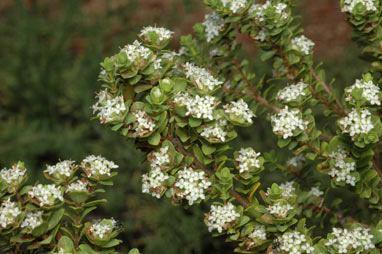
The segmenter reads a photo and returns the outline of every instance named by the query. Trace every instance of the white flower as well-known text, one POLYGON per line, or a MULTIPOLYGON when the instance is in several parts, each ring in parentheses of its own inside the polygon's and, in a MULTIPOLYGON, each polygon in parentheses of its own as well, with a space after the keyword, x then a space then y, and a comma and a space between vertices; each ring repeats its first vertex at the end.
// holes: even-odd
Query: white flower
POLYGON ((187 78, 191 80, 200 90, 206 90, 206 89, 210 91, 214 90, 219 85, 223 84, 223 82, 218 80, 212 76, 210 72, 203 68, 194 65, 194 64, 188 62, 183 65, 185 70, 185 74, 187 78))
POLYGON ((249 109, 248 105, 243 99, 239 99, 237 102, 233 101, 232 101, 230 105, 226 105, 224 106, 225 110, 225 112, 229 114, 232 120, 236 120, 237 118, 240 122, 242 118, 245 122, 252 124, 253 122, 252 118, 255 117, 255 116, 251 109, 249 109))
POLYGON ((217 230, 220 234, 223 230, 227 230, 230 226, 231 223, 236 221, 236 219, 240 217, 240 214, 236 212, 234 205, 232 203, 228 203, 223 206, 219 205, 211 205, 211 207, 210 212, 206 215, 206 219, 205 221, 209 231, 217 230))
POLYGON ((126 111, 126 107, 124 101, 123 96, 118 96, 114 97, 110 94, 108 93, 107 89, 101 91, 95 96, 99 100, 92 106, 93 112, 94 115, 98 111, 97 115, 100 119, 100 123, 107 123, 113 121, 121 121, 123 116, 126 111))
POLYGON ((57 199, 61 201, 64 201, 62 191, 60 186, 57 186, 53 184, 46 185, 38 184, 38 185, 33 187, 28 193, 29 196, 36 199, 41 207, 46 205, 50 206, 54 205, 57 199))
POLYGON ((136 117, 136 121, 137 125, 136 130, 135 130, 138 136, 141 137, 148 133, 153 131, 155 127, 155 123, 144 110, 137 110, 131 113, 136 117))
POLYGON ((265 4, 256 4, 252 5, 250 9, 249 8, 249 13, 255 13, 255 16, 258 21, 263 23, 265 20, 264 16, 265 14, 265 10, 269 8, 273 8, 275 12, 276 13, 281 15, 281 19, 285 19, 288 17, 288 13, 286 12, 287 6, 285 3, 279 3, 275 5, 273 5, 271 1, 268 0, 265 4))
POLYGON ((185 106, 187 109, 186 116, 191 115, 196 118, 203 119, 213 120, 213 111, 217 104, 216 99, 215 97, 211 96, 201 96, 197 95, 193 97, 187 93, 179 93, 175 96, 174 101, 174 103, 178 104, 180 106, 185 106))
POLYGON ((238 155, 235 159, 237 163, 237 167, 240 173, 248 172, 253 168, 260 168, 260 161, 258 157, 260 156, 260 153, 256 153, 256 151, 249 147, 247 148, 241 148, 238 153, 238 155))
POLYGON ((241 9, 242 9, 246 8, 247 4, 247 1, 245 0, 221 0, 225 8, 226 7, 227 7, 229 3, 230 7, 229 9, 234 13, 240 12, 238 11, 241 9))
POLYGON ((365 6, 367 11, 370 12, 378 11, 377 10, 377 4, 376 0, 344 0, 343 5, 341 11, 344 12, 352 13, 353 9, 356 5, 360 3, 365 6))
POLYGON ((224 28, 224 19, 215 13, 217 12, 213 12, 205 15, 205 19, 202 24, 205 28, 206 38, 207 42, 209 42, 213 40, 214 38, 218 36, 220 31, 224 28))
POLYGON ((247 236, 253 240, 259 240, 263 241, 267 240, 266 233, 266 229, 264 225, 256 225, 253 232, 247 236))
POLYGON ((296 190, 294 186, 292 185, 294 185, 294 181, 290 181, 279 185, 279 187, 283 192, 282 191, 282 196, 288 199, 289 198, 293 196, 296 190))
POLYGON ((297 155, 299 156, 295 156, 287 160, 287 162, 286 162, 288 166, 290 166, 297 167, 300 162, 302 162, 306 161, 306 158, 301 154, 297 155))
POLYGON ((15 202, 11 202, 9 198, 7 200, 3 200, 0 207, 0 225, 2 229, 4 229, 8 227, 10 225, 15 223, 16 221, 17 215, 18 217, 21 213, 21 211, 17 205, 17 203, 15 202))
POLYGON ((136 40, 133 44, 126 45, 121 51, 121 52, 125 52, 129 61, 134 63, 136 64, 142 61, 144 61, 148 60, 151 55, 152 51, 149 49, 141 45, 141 43, 136 40))
POLYGON ((297 100, 302 97, 306 95, 307 95, 305 91, 304 90, 308 85, 302 82, 298 82, 300 83, 290 85, 278 91, 277 98, 278 99, 285 102, 289 102, 295 100, 297 100))
POLYGON ((260 30, 256 36, 253 38, 258 41, 263 42, 267 39, 269 35, 267 31, 265 29, 261 29, 263 30, 260 30))
POLYGON ((275 115, 271 116, 271 120, 273 128, 273 132, 277 134, 282 135, 285 140, 286 138, 294 136, 293 132, 297 130, 297 129, 304 130, 307 126, 308 122, 303 120, 299 115, 300 113, 298 109, 293 109, 289 111, 288 106, 285 106, 285 108, 281 109, 280 112, 275 115))
POLYGON ((162 193, 166 188, 164 185, 165 181, 170 177, 168 175, 163 173, 159 168, 154 168, 154 169, 149 172, 150 173, 144 174, 142 176, 142 192, 145 193, 151 193, 152 196, 157 198, 159 199, 160 198, 162 193))
POLYGON ((92 224, 90 228, 89 227, 89 231, 93 237, 100 239, 103 239, 107 237, 113 230, 116 224, 116 222, 112 217, 110 220, 106 219, 104 219, 98 222, 92 224))
POLYGON ((43 222, 42 215, 43 215, 43 211, 41 210, 36 210, 38 211, 28 212, 24 220, 21 225, 21 228, 26 228, 31 231, 38 226, 43 222))
POLYGON ((156 33, 158 36, 159 43, 160 42, 170 39, 174 33, 174 32, 162 27, 157 27, 147 26, 149 27, 144 27, 141 31, 140 36, 146 37, 145 38, 145 39, 149 40, 149 34, 152 33, 156 33))
POLYGON ((348 133, 352 137, 359 134, 366 134, 373 129, 374 129, 374 126, 371 120, 371 113, 366 109, 359 110, 353 109, 348 115, 339 121, 343 133, 348 133))
POLYGON ((111 169, 118 168, 118 164, 117 166, 113 161, 106 160, 103 156, 88 155, 81 163, 84 170, 88 177, 106 176, 110 176, 110 173, 111 169))
POLYGON ((19 163, 16 164, 11 167, 13 168, 7 169, 5 168, 0 171, 0 175, 3 180, 8 184, 19 184, 22 179, 25 175, 26 171, 26 168, 22 167, 19 163))
POLYGON ((164 167, 165 167, 166 164, 170 163, 170 157, 169 155, 168 146, 165 146, 159 149, 161 150, 158 152, 154 152, 149 155, 150 167, 153 169, 160 169, 164 167))
POLYGON ((270 214, 274 215, 280 218, 286 218, 287 216, 288 211, 292 210, 293 208, 291 205, 287 204, 282 205, 281 203, 277 203, 273 205, 270 205, 266 208, 270 214))
POLYGON ((84 180, 78 180, 76 181, 71 183, 68 187, 65 192, 67 193, 70 192, 75 191, 88 192, 87 185, 88 185, 88 181, 84 180))
POLYGON ((280 244, 279 248, 286 253, 295 254, 303 254, 314 253, 314 249, 312 245, 308 242, 304 234, 303 234, 299 232, 296 231, 292 232, 287 232, 278 238, 278 240, 280 244))
POLYGON ((325 193, 323 192, 318 188, 320 187, 312 187, 310 191, 309 190, 309 195, 313 196, 320 197, 325 193))
POLYGON ((356 181, 355 177, 351 175, 352 172, 356 170, 356 165, 354 161, 344 161, 349 158, 349 152, 343 149, 342 147, 338 146, 338 151, 334 152, 332 152, 329 156, 335 163, 334 162, 334 167, 331 168, 328 174, 336 181, 340 182, 342 181, 353 186, 355 186, 356 181))
POLYGON ((301 36, 293 38, 291 42, 292 44, 292 48, 297 51, 304 53, 305 55, 309 55, 315 44, 315 43, 303 35, 301 35, 301 36))
POLYGON ((73 165, 74 161, 69 160, 65 160, 53 165, 47 165, 47 169, 43 171, 45 172, 52 176, 63 177, 63 176, 70 177, 71 174, 73 170, 73 165))
POLYGON ((188 204, 191 205, 196 201, 205 199, 205 192, 211 184, 208 178, 203 171, 196 171, 191 168, 186 167, 178 172, 178 178, 175 184, 175 186, 181 191, 176 193, 177 196, 188 200, 188 204))
POLYGON ((223 142, 225 142, 227 134, 226 130, 225 132, 226 125, 227 127, 227 122, 224 118, 219 115, 218 116, 216 121, 214 124, 207 126, 203 126, 203 129, 200 135, 210 140, 217 140, 223 142))
POLYGON ((355 83, 351 86, 344 90, 349 93, 349 97, 345 99, 349 101, 353 99, 350 94, 354 89, 362 89, 362 97, 366 100, 372 105, 381 105, 380 96, 380 88, 377 86, 371 81, 365 82, 361 80, 357 79, 355 83))
POLYGON ((369 229, 365 229, 361 227, 356 228, 351 230, 338 228, 333 228, 333 232, 329 235, 334 238, 329 238, 325 244, 326 246, 330 246, 338 252, 336 253, 355 253, 359 254, 362 253, 366 253, 363 251, 371 250, 375 248, 375 246, 372 242, 373 235, 369 233, 369 229), (357 250, 356 252, 353 250, 357 250))
POLYGON ((68 252, 64 252, 66 251, 62 248, 60 248, 59 247, 58 252, 54 252, 53 254, 72 254, 74 253, 68 252))

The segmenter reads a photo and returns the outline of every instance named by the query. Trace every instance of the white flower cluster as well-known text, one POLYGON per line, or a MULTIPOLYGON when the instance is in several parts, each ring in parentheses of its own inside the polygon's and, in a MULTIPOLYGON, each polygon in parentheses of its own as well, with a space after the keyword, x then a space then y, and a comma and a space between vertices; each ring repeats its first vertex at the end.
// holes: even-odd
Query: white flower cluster
POLYGON ((210 92, 220 85, 224 83, 223 82, 218 80, 214 77, 213 77, 209 71, 204 68, 196 66, 193 64, 188 62, 184 64, 185 73, 186 77, 193 81, 200 90, 205 90, 206 87, 210 92))
POLYGON ((344 133, 348 133, 352 137, 359 134, 366 134, 374 128, 374 126, 371 120, 371 113, 366 109, 365 109, 358 111, 354 108, 348 115, 339 121, 339 123, 343 129, 342 132, 344 133))
POLYGON ((149 39, 149 34, 152 33, 156 33, 158 37, 159 42, 165 41, 170 39, 174 33, 174 32, 162 27, 157 27, 147 26, 149 27, 144 27, 141 31, 140 36, 142 36, 146 38, 144 39, 149 39))
POLYGON ((218 36, 220 31, 224 28, 224 19, 215 13, 217 12, 213 12, 205 15, 205 19, 202 24, 205 28, 206 38, 207 42, 211 42, 214 38, 218 36))
POLYGON ((27 228, 28 230, 32 230, 38 226, 43 222, 42 215, 43 215, 43 211, 42 210, 38 210, 36 211, 27 213, 27 214, 24 220, 21 225, 21 228, 27 228))
POLYGON ((170 163, 170 159, 168 151, 168 146, 165 146, 159 149, 161 150, 158 152, 153 152, 151 156, 150 157, 150 167, 153 169, 161 169, 165 164, 170 163))
POLYGON ((133 113, 136 118, 137 125, 136 130, 137 135, 139 136, 143 136, 149 132, 153 131, 155 127, 155 123, 148 115, 144 110, 137 110, 133 112, 133 113))
POLYGON ((377 11, 376 0, 344 0, 342 9, 340 10, 343 12, 345 12, 352 13, 353 9, 356 5, 360 3, 366 7, 367 11, 371 12, 372 11, 377 11))
POLYGON ((292 39, 291 43, 294 50, 304 53, 305 55, 309 55, 310 52, 313 48, 315 44, 312 40, 308 39, 306 36, 302 35, 298 37, 292 39))
POLYGON ((302 82, 298 82, 300 83, 290 85, 286 87, 279 91, 278 90, 277 98, 282 101, 288 102, 299 99, 300 98, 306 95, 306 93, 304 90, 308 85, 302 82))
POLYGON ((48 165, 46 170, 43 171, 49 174, 49 175, 56 176, 56 175, 59 177, 64 176, 68 177, 70 176, 72 172, 73 166, 74 161, 69 160, 65 160, 53 165, 48 165))
POLYGON ((356 166, 355 162, 346 162, 345 159, 349 157, 349 153, 342 148, 343 147, 338 146, 338 150, 337 152, 333 152, 328 156, 332 159, 335 160, 335 168, 331 168, 329 173, 328 174, 337 181, 343 181, 350 185, 355 186, 356 181, 355 177, 351 175, 351 172, 355 171, 356 167, 356 166))
POLYGON ((293 196, 296 190, 296 188, 292 185, 294 185, 294 181, 290 181, 279 185, 279 188, 283 191, 281 195, 287 199, 288 199, 293 196))
POLYGON ((299 115, 300 113, 298 109, 293 109, 289 111, 288 106, 285 106, 285 108, 281 109, 280 112, 270 118, 273 126, 273 131, 274 133, 282 135, 284 139, 286 139, 293 136, 293 132, 298 129, 303 130, 307 127, 308 122, 303 120, 299 115))
MULTIPOLYGON (((346 89, 345 91, 350 94, 354 89, 359 88, 357 89, 362 89, 362 97, 366 100, 372 105, 381 105, 380 96, 379 97, 380 92, 380 88, 377 86, 371 81, 365 82, 361 80, 357 79, 355 83, 351 86, 346 89)), ((352 99, 352 98, 349 94, 349 97, 345 99, 348 100, 348 101, 352 99)))
POLYGON ((205 200, 205 192, 211 184, 208 178, 203 171, 195 171, 191 168, 186 167, 178 172, 178 178, 174 186, 178 188, 182 191, 176 195, 188 200, 188 205, 193 205, 194 202, 198 200, 205 200))
POLYGON ((225 112, 234 116, 231 118, 243 118, 246 122, 250 123, 254 123, 253 122, 252 118, 255 117, 255 116, 251 109, 249 109, 248 105, 243 99, 239 99, 237 102, 233 101, 232 100, 231 105, 225 105, 224 108, 226 109, 225 112))
POLYGON ((296 254, 314 253, 314 248, 307 240, 305 235, 299 232, 295 231, 293 232, 289 232, 285 233, 281 236, 278 239, 280 243, 280 244, 279 248, 283 251, 285 251, 285 253, 296 254))
POLYGON ((46 185, 38 184, 39 185, 33 187, 28 193, 29 196, 36 199, 41 207, 45 205, 51 206, 55 204, 56 200, 64 201, 63 196, 63 194, 60 187, 53 184, 46 185))
POLYGON ((333 239, 329 238, 325 245, 327 246, 331 246, 336 249, 337 249, 338 253, 354 253, 360 254, 364 251, 370 250, 375 248, 375 246, 372 242, 373 235, 369 233, 369 229, 365 229, 361 227, 356 228, 351 230, 338 228, 333 228, 333 232, 330 234, 334 237, 333 239), (354 252, 355 248, 358 251, 354 252))
POLYGON ((95 176, 110 176, 110 173, 111 169, 117 168, 120 166, 116 165, 113 161, 106 160, 103 156, 88 155, 82 162, 83 167, 88 177, 95 176))
POLYGON ((112 218, 109 220, 105 220, 105 219, 95 223, 93 223, 89 229, 90 233, 95 237, 99 239, 103 239, 106 236, 111 233, 114 228, 116 224, 116 221, 112 218))
POLYGON ((227 134, 227 132, 223 129, 226 127, 227 123, 227 121, 219 115, 218 118, 214 124, 210 126, 204 127, 200 135, 208 139, 217 139, 222 142, 224 142, 226 138, 227 134))
POLYGON ((174 99, 175 103, 181 106, 185 106, 187 109, 186 116, 191 115, 196 118, 213 120, 213 113, 214 109, 216 106, 216 98, 211 96, 206 96, 202 97, 198 95, 197 96, 193 97, 187 93, 178 93, 174 99))
POLYGON ((232 203, 228 203, 223 206, 219 205, 211 205, 211 208, 209 214, 207 214, 206 223, 207 226, 209 231, 217 230, 221 234, 223 230, 227 230, 229 228, 229 224, 233 222, 238 218, 240 217, 240 214, 235 211, 235 207, 232 203))
POLYGON ((233 13, 237 13, 240 9, 246 8, 247 4, 247 1, 245 0, 221 0, 225 8, 229 3, 230 5, 230 9, 233 13))
POLYGON ((260 30, 256 36, 255 35, 254 39, 261 42, 264 42, 267 38, 269 36, 268 32, 264 29, 263 29, 261 30, 260 30))
POLYGON ((323 192, 318 188, 320 187, 312 187, 310 191, 309 190, 309 195, 313 196, 320 197, 325 193, 323 192))
POLYGON ((240 173, 249 172, 251 168, 260 168, 260 161, 258 158, 260 155, 260 153, 256 153, 252 148, 248 147, 249 148, 241 148, 238 153, 238 155, 235 159, 237 163, 237 169, 238 167, 240 173))
POLYGON ((286 162, 288 166, 290 166, 297 167, 300 162, 302 162, 306 161, 306 157, 305 159, 304 155, 300 154, 297 156, 295 156, 287 160, 287 162, 286 162))
POLYGON ((253 232, 247 236, 253 240, 258 240, 265 241, 267 239, 266 234, 266 229, 264 225, 256 225, 253 232))
POLYGON ((158 198, 158 200, 161 196, 162 191, 166 188, 162 185, 164 185, 164 183, 169 177, 168 175, 163 173, 159 168, 154 168, 154 169, 149 172, 150 173, 144 174, 142 176, 142 193, 151 193, 152 196, 158 198))
POLYGON ((3 180, 8 184, 19 183, 20 180, 25 176, 26 170, 26 169, 21 167, 19 164, 16 164, 11 167, 13 168, 7 169, 5 168, 0 171, 0 175, 3 180))
POLYGON ((113 98, 111 94, 110 95, 106 89, 101 91, 95 97, 99 100, 92 106, 93 112, 94 115, 98 111, 97 115, 100 119, 101 124, 102 123, 106 123, 117 120, 121 120, 121 119, 123 115, 126 110, 126 107, 124 101, 123 96, 117 96, 113 98))
POLYGON ((273 205, 270 205, 266 208, 270 214, 272 214, 280 218, 286 218, 287 216, 288 211, 292 210, 294 208, 289 204, 282 205, 281 203, 277 203, 273 205))
POLYGON ((68 187, 65 192, 68 193, 68 192, 77 191, 84 192, 88 192, 87 185, 88 185, 88 181, 84 180, 78 180, 76 181, 71 183, 68 187))
POLYGON ((134 63, 137 61, 148 60, 152 52, 151 50, 141 45, 141 43, 136 40, 133 44, 126 45, 121 51, 121 52, 125 52, 129 61, 134 63))
POLYGON ((252 5, 250 9, 249 8, 249 13, 255 13, 256 15, 256 19, 260 22, 264 22, 265 20, 264 16, 265 14, 265 10, 269 8, 274 8, 274 10, 276 13, 281 15, 281 19, 284 19, 288 17, 288 13, 286 12, 287 6, 285 3, 278 3, 277 5, 273 5, 272 2, 268 0, 266 3, 262 4, 256 4, 252 5))
POLYGON ((17 203, 15 202, 11 202, 9 198, 7 199, 9 200, 5 200, 1 203, 0 210, 0 224, 1 228, 5 229, 6 228, 10 225, 16 222, 16 217, 20 215, 21 213, 21 211, 17 205, 17 203))

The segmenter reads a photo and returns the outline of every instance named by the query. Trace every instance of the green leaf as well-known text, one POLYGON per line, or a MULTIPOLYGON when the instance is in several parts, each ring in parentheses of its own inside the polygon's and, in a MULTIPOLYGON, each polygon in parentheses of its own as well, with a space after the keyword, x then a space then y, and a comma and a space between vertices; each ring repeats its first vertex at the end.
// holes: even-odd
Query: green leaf
POLYGON ((202 150, 205 155, 209 155, 215 152, 216 151, 216 147, 215 146, 211 146, 204 144, 202 146, 202 150))
POLYGON ((153 132, 155 133, 151 134, 148 140, 148 143, 152 145, 156 146, 160 143, 161 137, 161 135, 157 132, 153 132))
POLYGON ((273 50, 269 51, 266 51, 260 55, 262 56, 260 57, 262 61, 265 61, 271 58, 275 55, 277 51, 273 50))
POLYGON ((48 226, 48 230, 50 230, 54 228, 60 221, 62 218, 64 214, 65 210, 64 208, 61 208, 53 212, 49 219, 48 226))

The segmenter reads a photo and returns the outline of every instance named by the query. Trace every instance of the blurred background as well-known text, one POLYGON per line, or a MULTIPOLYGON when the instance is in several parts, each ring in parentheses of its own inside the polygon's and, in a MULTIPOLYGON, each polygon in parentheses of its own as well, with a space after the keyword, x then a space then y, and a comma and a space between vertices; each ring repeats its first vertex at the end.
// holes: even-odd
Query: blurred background
MULTIPOLYGON (((147 170, 144 155, 134 149, 133 144, 95 121, 90 121, 92 114, 90 107, 94 102, 94 94, 101 88, 96 79, 100 69, 99 64, 104 58, 118 52, 119 48, 132 41, 143 26, 151 25, 164 26, 176 32, 171 48, 177 49, 179 36, 192 32, 193 23, 202 21, 206 12, 202 0, 0 0, 0 168, 9 167, 18 160, 25 161, 33 182, 40 178, 46 164, 54 164, 60 159, 72 159, 80 162, 87 154, 98 154, 116 162, 121 168, 110 193, 105 195, 109 202, 98 211, 97 216, 112 216, 124 224, 125 230, 121 237, 124 242, 122 253, 127 249, 136 247, 146 254, 232 253, 232 247, 222 239, 212 238, 203 223, 203 214, 208 208, 198 207, 186 210, 171 205, 169 200, 157 200, 141 193, 140 175, 147 170)), ((307 36, 316 42, 315 53, 317 62, 323 61, 328 77, 335 77, 337 86, 349 86, 368 66, 358 58, 358 51, 355 44, 350 40, 350 30, 339 10, 339 1, 327 0, 300 1, 298 7, 307 36)), ((258 147, 261 152, 274 145, 277 138, 269 133, 269 124, 259 120, 254 127, 241 130, 241 139, 235 142, 258 147)), ((248 38, 242 37, 244 49, 253 61, 253 66, 259 73, 272 71, 268 65, 258 60, 254 46, 248 38)))

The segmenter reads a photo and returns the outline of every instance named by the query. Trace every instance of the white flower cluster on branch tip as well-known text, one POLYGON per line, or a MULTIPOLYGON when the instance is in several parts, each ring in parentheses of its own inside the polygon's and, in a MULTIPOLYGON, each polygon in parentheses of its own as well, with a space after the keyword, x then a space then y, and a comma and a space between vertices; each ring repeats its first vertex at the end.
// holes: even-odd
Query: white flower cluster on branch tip
POLYGON ((196 118, 202 119, 213 120, 214 118, 213 113, 216 106, 217 105, 216 98, 212 96, 201 96, 197 95, 193 97, 187 93, 178 93, 174 99, 174 103, 175 103, 181 106, 185 106, 187 109, 186 116, 190 115, 196 118))
POLYGON ((286 253, 295 254, 303 254, 314 253, 314 248, 307 240, 305 235, 299 232, 295 231, 293 232, 287 232, 278 238, 280 244, 279 248, 286 253))
MULTIPOLYGON (((380 96, 380 88, 377 86, 371 81, 366 82, 362 80, 357 79, 355 83, 351 86, 346 89, 345 91, 350 94, 353 90, 359 88, 357 89, 362 89, 362 97, 366 100, 372 105, 381 105, 380 96)), ((352 100, 351 94, 349 97, 345 99, 348 100, 352 100)))
POLYGON ((136 40, 133 44, 126 45, 121 51, 121 52, 125 52, 129 61, 134 63, 138 61, 143 61, 148 60, 152 52, 151 50, 141 45, 141 43, 136 40))
POLYGON ((269 8, 274 8, 276 13, 281 15, 281 19, 284 19, 288 17, 288 14, 286 13, 287 5, 284 3, 279 3, 275 5, 273 5, 271 1, 268 0, 266 3, 262 4, 256 4, 252 5, 250 9, 249 8, 249 13, 255 13, 256 17, 256 19, 260 22, 264 22, 265 20, 264 16, 265 14, 265 10, 269 8))
POLYGON ((246 0, 221 0, 225 8, 226 7, 230 4, 230 9, 233 13, 237 13, 242 9, 246 8, 248 3, 247 2, 246 0))
POLYGON ((8 184, 17 183, 25 176, 26 170, 25 168, 20 168, 22 167, 18 164, 14 164, 10 169, 7 169, 5 168, 0 171, 0 175, 3 180, 8 184))
POLYGON ((54 205, 57 199, 61 201, 64 201, 63 196, 63 194, 60 186, 57 186, 53 184, 44 185, 40 184, 37 184, 39 185, 33 187, 28 193, 29 196, 36 199, 41 207, 46 205, 50 206, 54 205))
POLYGON ((116 224, 116 222, 112 217, 110 220, 111 223, 106 223, 106 220, 102 220, 98 222, 92 224, 89 230, 93 236, 100 239, 104 239, 104 237, 111 233, 111 232, 114 228, 116 224))
POLYGON ((306 161, 306 157, 305 159, 304 155, 300 154, 299 155, 292 157, 291 158, 286 161, 288 162, 286 162, 288 166, 290 166, 297 167, 300 162, 302 162, 306 161))
POLYGON ((238 151, 238 155, 235 159, 237 163, 237 167, 240 173, 249 172, 251 168, 260 168, 260 161, 258 158, 260 155, 260 153, 256 153, 253 149, 249 147, 250 148, 242 148, 238 151))
POLYGON ((191 168, 186 167, 178 172, 178 178, 175 185, 180 191, 175 194, 180 197, 184 198, 188 200, 188 204, 191 205, 196 201, 205 199, 205 191, 210 187, 211 183, 208 178, 203 171, 196 171, 191 168))
POLYGON ((27 213, 27 214, 21 225, 21 228, 26 228, 30 230, 32 230, 38 226, 43 222, 42 216, 44 211, 38 210, 36 211, 35 211, 27 213))
POLYGON ((296 190, 296 188, 292 185, 294 185, 294 181, 290 181, 279 185, 279 188, 283 191, 281 195, 287 199, 288 199, 294 195, 296 190))
POLYGON ((167 164, 170 163, 170 158, 168 148, 168 146, 163 146, 165 147, 161 147, 159 152, 153 152, 150 156, 150 167, 153 169, 160 169, 164 167, 166 163, 167 164))
POLYGON ((209 231, 217 230, 221 234, 223 230, 227 230, 230 226, 230 224, 236 221, 236 219, 240 217, 240 214, 235 210, 235 206, 231 203, 228 203, 224 205, 211 205, 211 207, 210 211, 206 216, 206 221, 205 221, 209 231))
POLYGON ((275 115, 272 116, 271 119, 273 130, 276 134, 282 135, 285 140, 286 138, 294 136, 293 132, 298 129, 303 130, 307 127, 308 122, 303 120, 299 115, 300 111, 296 109, 289 110, 287 105, 284 108, 280 110, 280 112, 275 115))
POLYGON ((258 240, 265 241, 267 239, 266 234, 266 229, 264 225, 256 225, 253 232, 247 236, 253 240, 258 240))
POLYGON ((205 19, 202 24, 205 28, 206 38, 207 42, 211 42, 214 38, 218 36, 220 31, 224 28, 224 19, 219 16, 216 12, 213 12, 205 15, 205 19))
POLYGON ((343 12, 353 13, 352 12, 353 10, 356 5, 360 3, 365 6, 367 11, 372 12, 377 11, 376 0, 344 0, 342 9, 340 10, 343 12))
POLYGON ((218 118, 214 124, 209 126, 203 126, 203 129, 200 135, 208 139, 213 139, 213 140, 217 139, 219 141, 223 142, 226 140, 227 132, 223 129, 226 127, 227 123, 226 119, 225 119, 219 115, 218 118))
POLYGON ((64 176, 68 177, 71 175, 73 167, 74 161, 69 160, 65 160, 53 165, 48 165, 46 170, 43 171, 49 174, 49 175, 53 175, 57 174, 59 176, 64 176))
POLYGON ((225 110, 226 113, 234 115, 236 117, 242 118, 248 123, 253 123, 253 122, 252 118, 256 116, 254 114, 252 111, 248 106, 248 105, 243 99, 239 99, 237 102, 233 101, 232 101, 230 105, 226 105, 224 106, 225 110))
POLYGON ((315 44, 312 40, 308 39, 306 36, 302 35, 301 36, 293 38, 291 42, 292 46, 293 49, 300 52, 304 53, 305 55, 309 55, 315 44))
POLYGON ((310 191, 309 190, 309 195, 313 196, 320 197, 325 193, 323 192, 318 188, 320 187, 312 187, 310 191))
POLYGON ((201 90, 205 90, 206 87, 210 92, 220 85, 224 83, 223 82, 218 80, 207 70, 205 68, 199 67, 191 63, 188 62, 183 65, 185 70, 185 73, 186 77, 196 84, 197 87, 201 90))
POLYGON ((354 253, 360 254, 364 251, 370 250, 375 248, 375 246, 372 242, 373 235, 369 233, 369 229, 365 229, 361 227, 356 228, 351 230, 338 228, 333 228, 333 232, 330 234, 333 238, 329 237, 325 245, 330 246, 340 253, 354 253), (355 253, 353 250, 357 250, 355 253))
POLYGON ((155 123, 144 110, 137 110, 131 113, 136 117, 137 126, 136 128, 136 132, 139 137, 143 136, 148 133, 153 131, 155 127, 155 123))
POLYGON ((272 205, 270 205, 266 208, 270 214, 274 215, 280 218, 286 218, 287 216, 288 211, 292 210, 294 208, 289 204, 282 204, 279 202, 272 205))
POLYGON ((7 200, 3 200, 0 207, 0 225, 2 229, 6 228, 10 225, 15 223, 16 221, 16 217, 20 215, 21 213, 21 211, 17 205, 17 203, 15 202, 11 202, 9 198, 7 200))
POLYGON ((263 29, 261 30, 260 30, 256 36, 255 35, 254 39, 261 42, 264 42, 267 38, 269 36, 268 32, 264 29, 263 29))
POLYGON ((70 192, 75 191, 88 192, 87 185, 88 187, 88 181, 84 180, 78 180, 76 181, 71 183, 68 187, 65 192, 67 193, 70 192))
POLYGON ((343 128, 342 132, 344 133, 348 133, 352 137, 359 134, 366 134, 374 128, 374 126, 371 120, 371 114, 367 109, 363 109, 359 111, 355 109, 353 109, 348 115, 339 121, 340 126, 343 128))
POLYGON ((153 168, 149 173, 145 174, 142 175, 142 193, 148 193, 155 197, 159 199, 161 196, 162 191, 165 189, 164 185, 165 181, 170 177, 168 175, 163 173, 159 168, 153 168))
POLYGON ((293 84, 286 87, 278 91, 277 98, 282 101, 288 102, 299 99, 301 97, 305 96, 306 94, 306 92, 304 90, 308 85, 303 82, 298 82, 297 84, 293 84))
POLYGON ((95 96, 99 100, 92 106, 93 112, 94 115, 98 111, 97 115, 100 119, 100 123, 107 123, 112 121, 121 120, 122 117, 126 110, 126 107, 124 101, 123 96, 118 96, 114 97, 110 94, 108 93, 107 89, 101 91, 95 96))
POLYGON ((95 176, 110 176, 110 174, 111 170, 120 167, 117 165, 112 161, 110 161, 101 156, 89 155, 82 162, 82 166, 84 169, 88 177, 95 176))
POLYGON ((334 152, 333 152, 328 156, 332 159, 335 160, 335 168, 331 168, 328 174, 337 181, 343 181, 348 184, 355 186, 356 181, 355 177, 351 175, 351 172, 355 171, 356 167, 356 163, 354 162, 346 162, 345 159, 349 158, 349 153, 345 150, 342 147, 338 146, 338 151, 334 152))
POLYGON ((146 38, 144 39, 148 39, 148 35, 151 33, 156 33, 158 36, 158 40, 161 42, 170 39, 174 33, 174 32, 162 27, 157 27, 147 26, 149 27, 144 27, 141 31, 140 36, 142 36, 146 38))

